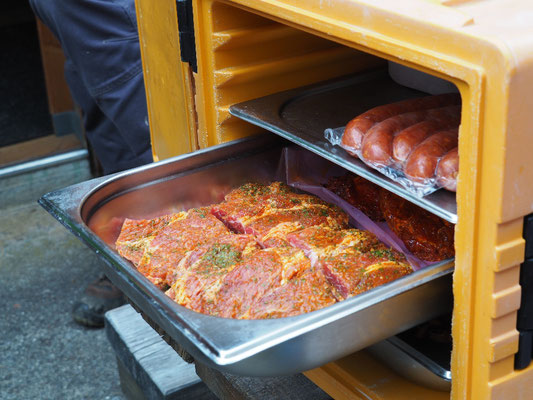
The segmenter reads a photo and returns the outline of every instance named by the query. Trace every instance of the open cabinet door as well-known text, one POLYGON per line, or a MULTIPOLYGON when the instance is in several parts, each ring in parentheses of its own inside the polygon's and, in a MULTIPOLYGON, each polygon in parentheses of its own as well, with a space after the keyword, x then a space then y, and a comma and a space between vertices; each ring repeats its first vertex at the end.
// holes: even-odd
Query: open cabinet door
POLYGON ((180 39, 176 4, 175 0, 162 0, 157 2, 157 7, 151 0, 136 0, 136 8, 141 49, 153 154, 155 161, 190 152, 197 149, 195 98, 194 77, 189 64, 182 62, 180 56, 180 39))

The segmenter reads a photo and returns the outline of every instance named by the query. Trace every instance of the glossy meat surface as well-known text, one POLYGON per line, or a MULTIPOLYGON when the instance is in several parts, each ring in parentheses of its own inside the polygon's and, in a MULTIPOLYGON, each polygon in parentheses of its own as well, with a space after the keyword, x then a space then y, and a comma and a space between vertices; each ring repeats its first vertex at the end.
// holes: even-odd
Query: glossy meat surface
POLYGON ((280 182, 269 185, 248 184, 230 192, 222 203, 213 206, 195 209, 149 220, 126 220, 116 244, 119 253, 130 261, 150 280, 176 302, 195 311, 220 317, 246 319, 279 318, 314 311, 411 272, 402 255, 390 250, 371 233, 348 228, 348 217, 342 210, 310 195, 296 193, 280 182))
POLYGON ((332 191, 367 215, 371 219, 375 221, 385 220, 390 229, 394 232, 412 254, 425 261, 440 261, 454 257, 454 225, 396 195, 360 177, 350 174, 344 176, 331 178, 324 187, 332 191))
POLYGON ((342 176, 330 178, 326 184, 325 187, 361 211, 374 221, 384 221, 385 219, 381 210, 379 199, 380 193, 383 189, 371 182, 361 177, 351 174, 342 176))
POLYGON ((259 248, 253 236, 228 233, 213 239, 191 251, 181 261, 178 267, 173 272, 173 284, 166 294, 178 303, 196 311, 204 313, 210 313, 215 305, 214 301, 224 278, 234 267, 253 252, 259 248))
POLYGON ((383 212, 387 219, 387 222, 392 231, 402 240, 409 251, 422 260, 431 261, 438 261, 454 257, 454 225, 414 205, 408 201, 387 191, 383 191, 380 200, 383 212))
POLYGON ((386 246, 376 238, 373 234, 355 229, 350 229, 339 231, 332 231, 325 228, 309 228, 290 235, 289 241, 300 248, 305 249, 316 266, 320 266, 327 280, 338 292, 344 298, 350 297, 396 279, 413 271, 402 254, 386 246))
POLYGON ((310 261, 301 250, 286 247, 281 248, 271 248, 259 250, 234 268, 224 279, 220 290, 217 295, 215 315, 230 318, 250 318, 250 312, 261 299, 277 289, 289 283, 294 277, 311 269, 310 261))
POLYGON ((177 268, 182 258, 186 256, 188 252, 211 239, 229 232, 223 223, 210 214, 209 208, 192 209, 185 214, 180 213, 167 224, 156 232, 144 251, 142 259, 137 266, 138 270, 159 287, 163 289, 173 284, 173 270, 177 268))
POLYGON ((326 256, 332 256, 343 251, 347 248, 357 248, 364 250, 377 244, 380 243, 376 236, 369 232, 356 229, 352 229, 336 230, 325 227, 311 227, 289 234, 287 237, 288 242, 294 247, 302 249, 304 253, 311 261, 315 265, 318 260, 326 256))
POLYGON ((250 319, 260 319, 275 318, 293 316, 317 310, 333 304, 338 301, 334 289, 326 280, 320 268, 312 268, 292 279, 285 285, 277 288, 268 294, 263 296, 250 310, 248 315, 250 319))
POLYGON ((257 184, 247 184, 229 193, 223 203, 213 206, 212 213, 220 219, 231 229, 239 233, 253 234, 265 248, 284 244, 284 236, 290 232, 310 226, 321 225, 340 229, 348 226, 348 215, 339 208, 325 202, 314 196, 296 193, 285 185, 277 182, 268 186, 257 184))
POLYGON ((131 261, 134 265, 138 266, 147 247, 154 238, 157 231, 169 224, 171 220, 183 218, 186 214, 185 212, 177 214, 164 216, 150 220, 136 220, 126 219, 123 224, 118 238, 115 244, 117 250, 121 256, 131 261))

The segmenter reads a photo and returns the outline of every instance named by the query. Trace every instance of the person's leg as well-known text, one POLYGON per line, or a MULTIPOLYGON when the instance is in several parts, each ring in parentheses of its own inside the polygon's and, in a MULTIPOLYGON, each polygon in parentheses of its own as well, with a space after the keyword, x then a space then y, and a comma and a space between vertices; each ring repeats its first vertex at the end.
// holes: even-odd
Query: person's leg
MULTIPOLYGON (((66 79, 75 101, 82 108, 86 135, 106 174, 119 171, 152 162, 146 104, 134 5, 134 0, 29 0, 34 12, 51 30, 60 41, 67 60, 65 71, 66 79)), ((74 305, 73 314, 75 321, 87 326, 103 326, 103 313, 123 303, 123 295, 105 278, 101 278, 87 286, 81 299, 74 305)))
MULTIPOLYGON (((102 165, 105 174, 113 173, 152 162, 151 148, 149 146, 142 154, 136 154, 131 150, 123 136, 113 121, 107 117, 98 105, 95 100, 81 83, 79 76, 73 65, 67 61, 65 65, 65 77, 74 99, 83 111, 83 120, 87 139, 95 151, 98 159, 102 165)), ((137 97, 144 96, 144 91, 140 94, 136 94, 137 97)), ((110 104, 110 108, 121 107, 120 105, 114 106, 110 104)), ((138 106, 136 108, 142 108, 138 106)))
POLYGON ((144 164, 152 161, 142 68, 133 0, 30 0, 31 4, 37 16, 47 25, 60 41, 67 60, 66 77, 74 98, 84 112, 86 134, 106 174, 144 164))

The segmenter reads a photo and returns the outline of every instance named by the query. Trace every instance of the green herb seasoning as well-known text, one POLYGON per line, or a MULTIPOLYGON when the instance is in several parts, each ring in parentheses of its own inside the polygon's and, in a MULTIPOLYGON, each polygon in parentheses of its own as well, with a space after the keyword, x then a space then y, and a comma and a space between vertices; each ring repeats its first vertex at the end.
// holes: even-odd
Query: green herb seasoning
POLYGON ((214 244, 204 255, 202 258, 203 261, 207 262, 215 267, 222 268, 227 268, 236 263, 240 260, 241 256, 240 252, 228 244, 214 244))
POLYGON ((387 259, 390 261, 396 261, 396 258, 394 252, 390 249, 373 249, 369 252, 375 257, 382 257, 387 259))

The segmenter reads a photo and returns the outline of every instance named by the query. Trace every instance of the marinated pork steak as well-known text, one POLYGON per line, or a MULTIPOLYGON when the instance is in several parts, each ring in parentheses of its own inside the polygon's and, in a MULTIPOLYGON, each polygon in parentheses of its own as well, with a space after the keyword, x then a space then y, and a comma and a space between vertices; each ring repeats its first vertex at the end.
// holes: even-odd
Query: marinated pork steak
POLYGON ((301 314, 322 308, 412 272, 402 255, 388 248, 371 233, 348 228, 348 217, 342 210, 310 195, 296 193, 283 184, 277 182, 270 185, 247 184, 229 193, 223 202, 214 206, 199 208, 150 220, 126 220, 115 246, 121 255, 134 263, 138 270, 161 289, 168 289, 166 294, 177 302, 197 312, 229 318, 250 319, 277 318, 301 314))
POLYGON ((215 297, 221 286, 224 278, 237 264, 260 248, 252 235, 242 235, 230 233, 208 241, 187 254, 181 261, 176 269, 172 271, 174 283, 166 294, 178 303, 198 312, 210 314, 214 305, 215 297))
POLYGON ((372 233, 355 229, 333 230, 323 227, 312 227, 287 235, 289 243, 304 250, 309 258, 313 261, 314 265, 321 266, 327 280, 340 294, 344 298, 350 297, 408 274, 413 271, 402 254, 389 248, 375 237, 372 233))
POLYGON ((420 259, 427 261, 439 261, 454 257, 455 253, 454 246, 454 225, 442 219, 398 196, 386 191, 383 191, 380 198, 380 202, 383 212, 386 217, 388 226, 403 242, 408 250, 420 259))
POLYGON ((385 218, 381 210, 379 199, 380 199, 380 194, 383 189, 377 185, 361 177, 351 174, 330 178, 324 186, 331 191, 361 211, 374 221, 384 221, 385 218))
POLYGON ((381 285, 395 280, 413 272, 410 265, 396 258, 398 253, 383 246, 380 246, 368 252, 361 253, 355 248, 348 248, 343 252, 331 257, 326 257, 320 260, 325 275, 328 282, 336 288, 343 298, 348 298, 367 291, 381 285))
POLYGON ((216 306, 213 314, 221 317, 246 319, 250 318, 250 312, 261 299, 275 290, 288 283, 294 277, 311 269, 310 261, 301 250, 288 247, 263 249, 255 252, 249 257, 238 265, 224 277, 221 288, 216 296, 216 306))
POLYGON ((126 219, 123 223, 119 236, 115 244, 117 250, 121 256, 129 260, 137 267, 140 262, 145 250, 148 245, 153 239, 157 231, 168 224, 173 220, 178 220, 185 217, 187 213, 183 212, 178 214, 168 215, 149 220, 138 220, 126 219))
POLYGON ((284 237, 290 232, 307 227, 317 225, 329 226, 338 229, 348 227, 348 215, 339 208, 327 203, 312 195, 294 193, 287 185, 276 182, 268 186, 257 184, 246 184, 228 194, 223 203, 213 206, 211 212, 226 224, 231 229, 239 233, 247 233, 255 235, 263 247, 271 247, 285 245, 284 237))
POLYGON ((394 232, 412 254, 425 261, 439 261, 454 257, 454 225, 398 196, 360 177, 348 173, 348 175, 332 178, 324 186, 360 210, 373 220, 378 221, 385 220, 390 229, 394 232))
POLYGON ((321 270, 317 268, 311 268, 300 275, 290 280, 284 285, 275 289, 268 294, 261 297, 250 310, 248 316, 251 319, 259 319, 276 318, 293 316, 317 310, 328 306, 337 302, 337 297, 334 289, 326 280, 321 270))
POLYGON ((155 232, 152 239, 145 248, 142 258, 137 267, 139 271, 160 288, 166 288, 173 284, 173 276, 172 272, 187 253, 202 244, 221 235, 229 233, 225 225, 209 213, 210 208, 196 208, 184 213, 180 213, 167 224, 155 232))
POLYGON ((338 230, 325 227, 315 226, 291 233, 286 237, 291 246, 302 249, 307 257, 311 260, 312 265, 315 265, 319 258, 327 256, 332 256, 341 252, 350 247, 360 248, 362 252, 381 243, 376 236, 369 232, 356 229, 350 229, 338 230))

